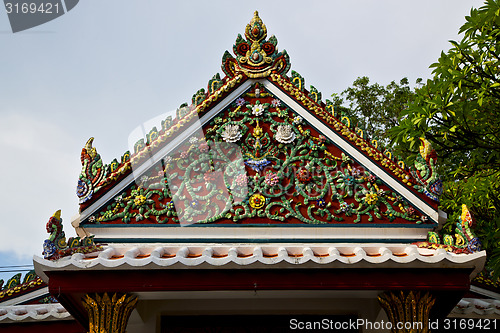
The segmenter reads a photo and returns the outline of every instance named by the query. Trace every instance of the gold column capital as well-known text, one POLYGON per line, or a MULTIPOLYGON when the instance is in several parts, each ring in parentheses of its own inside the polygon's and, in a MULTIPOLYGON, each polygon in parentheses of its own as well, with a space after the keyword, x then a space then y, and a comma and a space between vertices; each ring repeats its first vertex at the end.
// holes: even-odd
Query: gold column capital
POLYGON ((138 301, 137 297, 133 295, 116 293, 109 297, 108 293, 100 294, 86 294, 82 300, 83 305, 87 312, 89 317, 89 333, 124 333, 131 313, 135 307, 138 301))
POLYGON ((407 292, 400 291, 398 292, 385 292, 377 298, 385 311, 392 325, 391 332, 394 333, 425 333, 429 332, 428 324, 430 311, 436 300, 429 292, 426 293, 422 296, 420 292, 415 292, 411 291, 407 292))

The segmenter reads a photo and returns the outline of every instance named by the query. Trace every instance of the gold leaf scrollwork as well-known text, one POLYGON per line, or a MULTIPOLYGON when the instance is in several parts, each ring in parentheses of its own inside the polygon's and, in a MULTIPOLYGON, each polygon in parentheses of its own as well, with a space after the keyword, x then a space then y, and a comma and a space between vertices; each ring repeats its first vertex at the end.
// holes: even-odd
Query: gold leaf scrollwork
POLYGON ((131 313, 135 307, 138 301, 137 297, 133 295, 123 294, 113 294, 111 298, 106 292, 102 295, 96 294, 92 295, 86 294, 82 300, 83 305, 87 312, 89 317, 89 333, 100 333, 104 332, 109 333, 124 333, 131 313))
POLYGON ((435 298, 429 293, 424 294, 423 296, 418 292, 411 291, 407 293, 400 291, 399 293, 385 292, 377 298, 384 309, 392 325, 391 333, 425 333, 429 332, 428 324, 430 311, 435 302, 435 298), (398 323, 410 323, 413 325, 403 325, 403 328, 398 328, 398 323))

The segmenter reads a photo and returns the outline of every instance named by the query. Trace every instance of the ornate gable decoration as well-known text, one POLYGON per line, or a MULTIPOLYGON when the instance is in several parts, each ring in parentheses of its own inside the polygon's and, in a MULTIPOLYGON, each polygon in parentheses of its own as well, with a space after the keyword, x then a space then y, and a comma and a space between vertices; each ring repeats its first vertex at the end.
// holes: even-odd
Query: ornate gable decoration
POLYGON ((414 209, 410 203, 389 187, 378 177, 365 167, 337 148, 333 142, 315 129, 291 108, 257 81, 250 88, 221 111, 203 127, 203 137, 196 133, 189 133, 177 150, 165 156, 148 171, 141 175, 139 180, 113 198, 111 203, 94 214, 89 222, 100 224, 193 224, 295 224, 382 223, 419 224, 427 222, 426 216, 414 209))
POLYGON ((236 60, 227 50, 223 57, 222 69, 227 76, 231 78, 238 73, 242 73, 251 78, 263 78, 268 76, 273 73, 285 75, 290 68, 290 62, 289 57, 285 50, 278 52, 277 47, 277 38, 273 35, 267 41, 267 28, 258 15, 256 10, 254 16, 249 24, 246 26, 245 33, 246 40, 239 34, 233 47, 233 51, 236 56, 236 60))
MULTIPOLYGON (((388 228, 415 228, 415 239, 425 239, 426 231, 441 219, 437 209, 437 201, 442 190, 436 170, 436 155, 426 141, 414 169, 397 160, 390 151, 381 149, 376 140, 369 140, 362 129, 355 128, 348 117, 337 113, 331 101, 322 102, 322 94, 313 86, 306 91, 304 78, 294 71, 287 77, 291 62, 285 51, 278 53, 274 35, 267 40, 267 29, 256 12, 245 30, 245 39, 239 35, 233 48, 236 58, 225 52, 222 67, 227 76, 222 79, 218 73, 208 82, 207 90, 199 89, 193 96, 191 105, 182 104, 173 120, 170 116, 163 121, 161 130, 153 129, 134 145, 132 153, 126 152, 120 163, 115 159, 108 165, 103 164, 90 139, 82 152, 82 170, 77 191, 81 212, 78 223, 95 233, 106 225, 153 224, 171 226, 188 224, 233 226, 238 225, 327 225, 348 227, 358 224, 367 226, 378 224, 388 228), (196 120, 202 124, 202 133, 188 130, 196 120)), ((414 236, 398 231, 403 240, 414 236)), ((387 234, 392 241, 395 234, 387 234)))

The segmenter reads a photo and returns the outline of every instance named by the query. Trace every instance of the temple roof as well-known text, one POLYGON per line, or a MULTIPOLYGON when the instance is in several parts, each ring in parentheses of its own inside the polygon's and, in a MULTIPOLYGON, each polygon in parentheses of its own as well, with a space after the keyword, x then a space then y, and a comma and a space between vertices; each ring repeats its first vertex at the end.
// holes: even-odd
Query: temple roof
POLYGON ((29 271, 21 280, 21 274, 16 274, 6 282, 2 289, 2 280, 0 280, 0 327, 2 324, 21 323, 42 322, 58 320, 68 320, 72 318, 68 311, 53 298, 49 293, 48 286, 34 271, 29 271))
MULTIPOLYGON (((184 104, 177 110, 175 119, 165 118, 161 130, 154 128, 135 144, 133 153, 126 152, 119 162, 115 160, 106 166, 93 146, 93 137, 88 141, 81 153, 82 169, 76 193, 80 199, 80 217, 72 224, 78 228, 83 227, 101 240, 116 240, 116 227, 211 226, 338 227, 353 228, 359 226, 363 228, 340 239, 360 239, 375 235, 374 240, 424 240, 428 231, 447 218, 437 208, 441 185, 436 169, 436 155, 425 140, 415 166, 410 168, 380 147, 377 141, 368 139, 363 130, 355 127, 348 118, 337 113, 331 101, 322 102, 321 93, 313 86, 306 91, 304 78, 293 70, 289 77, 290 60, 286 51, 278 52, 275 36, 267 37, 267 28, 256 12, 245 30, 245 38, 239 34, 233 47, 234 57, 226 50, 222 60, 222 69, 226 76, 221 79, 218 73, 208 82, 207 89, 200 89, 193 96, 191 105, 184 104), (398 229, 390 232, 385 229, 369 229, 373 226, 398 229)), ((164 232, 134 230, 150 240, 152 233, 164 238, 164 232)), ((329 234, 325 229, 307 237, 329 234)), ((140 237, 130 232, 128 238, 140 237)))

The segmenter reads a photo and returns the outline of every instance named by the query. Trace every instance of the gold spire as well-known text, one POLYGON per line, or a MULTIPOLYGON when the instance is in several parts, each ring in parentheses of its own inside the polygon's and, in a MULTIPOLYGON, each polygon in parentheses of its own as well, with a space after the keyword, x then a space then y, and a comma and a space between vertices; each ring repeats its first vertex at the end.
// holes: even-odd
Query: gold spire
POLYGON ((257 43, 266 38, 267 36, 267 29, 265 25, 261 19, 258 14, 258 11, 254 11, 254 15, 249 24, 247 24, 245 31, 245 35, 248 40, 253 42, 253 43, 257 42, 257 43))

